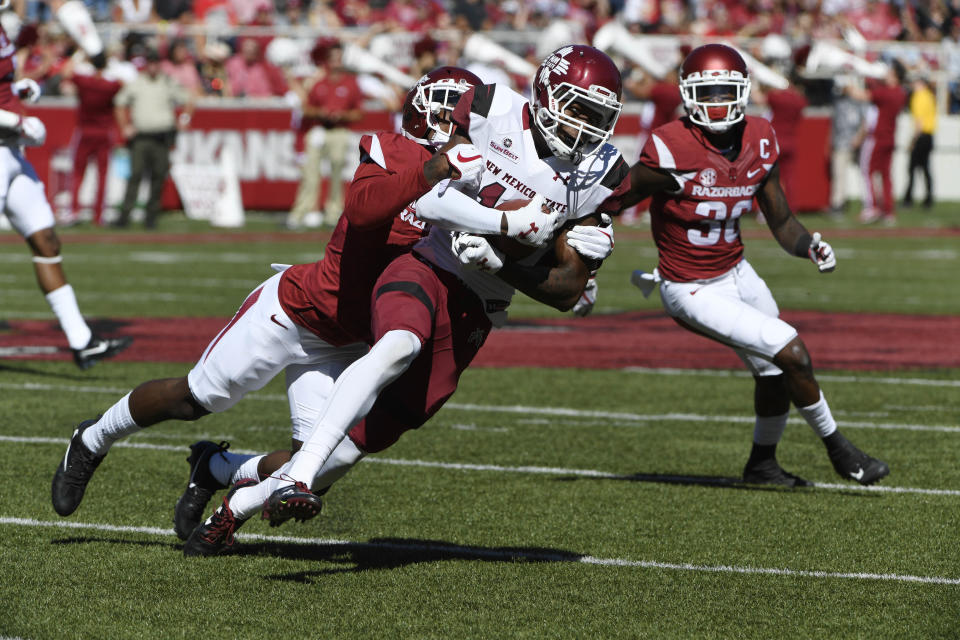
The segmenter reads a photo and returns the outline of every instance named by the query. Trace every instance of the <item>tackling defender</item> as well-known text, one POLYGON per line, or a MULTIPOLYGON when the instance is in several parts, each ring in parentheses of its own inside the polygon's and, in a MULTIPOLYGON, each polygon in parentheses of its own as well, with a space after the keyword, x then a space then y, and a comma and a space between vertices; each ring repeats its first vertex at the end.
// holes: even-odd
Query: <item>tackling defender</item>
MULTIPOLYGON (((372 300, 372 328, 376 341, 369 353, 355 362, 341 375, 307 442, 279 472, 257 486, 235 486, 212 516, 194 530, 184 547, 185 555, 213 555, 231 546, 235 529, 260 510, 275 526, 291 518, 305 520, 319 513, 323 502, 310 488, 323 490, 366 455, 389 447, 407 430, 416 428, 432 417, 454 392, 460 376, 483 344, 491 327, 502 324, 515 289, 561 310, 570 309, 580 298, 594 265, 570 246, 565 233, 526 256, 508 260, 498 248, 497 226, 484 231, 494 238, 450 233, 440 224, 408 254, 393 261, 376 283, 372 300)), ((486 166, 478 188, 472 190, 434 189, 417 202, 417 211, 431 221, 449 222, 455 215, 476 221, 488 218, 498 203, 532 197, 531 206, 545 201, 562 222, 578 221, 595 226, 602 213, 619 210, 617 187, 623 183, 628 166, 609 140, 620 112, 621 80, 619 70, 606 55, 592 47, 578 45, 559 48, 542 63, 533 80, 534 98, 529 102, 515 91, 496 85, 474 87, 459 101, 452 118, 458 128, 447 145, 453 149, 465 146, 479 151, 486 166)), ((555 237, 555 224, 524 224, 515 236, 535 245, 555 237)), ((512 230, 516 223, 509 214, 503 224, 512 230)))
MULTIPOLYGON (((484 168, 479 155, 467 144, 437 154, 436 147, 449 140, 449 113, 459 96, 480 79, 464 70, 446 66, 424 76, 408 96, 404 111, 404 136, 386 133, 362 137, 361 162, 350 187, 345 210, 320 262, 286 268, 251 293, 229 325, 211 342, 195 367, 185 377, 145 382, 107 410, 100 419, 81 422, 52 481, 52 501, 59 515, 69 515, 78 507, 91 476, 114 441, 167 419, 191 420, 230 408, 247 393, 260 388, 283 369, 286 375, 295 449, 308 436, 332 386, 345 367, 366 352, 370 329, 370 293, 374 282, 390 260, 407 252, 427 229, 412 202, 443 179, 476 180, 484 168)), ((276 469, 290 453, 278 452, 269 456, 231 456, 214 443, 203 442, 193 445, 190 482, 175 511, 175 530, 184 539, 197 523, 215 490, 244 479, 254 481, 276 469)), ((518 214, 529 223, 548 225, 554 217, 530 206, 518 214)), ((503 214, 496 212, 496 224, 501 226, 503 214)))
POLYGON ((651 210, 652 232, 660 256, 657 271, 634 280, 648 296, 656 281, 661 282, 660 295, 666 312, 685 328, 733 348, 755 377, 755 424, 752 450, 743 473, 744 482, 802 487, 810 483, 782 469, 774 454, 786 425, 791 401, 824 443, 833 466, 842 477, 869 486, 889 474, 888 465, 860 451, 840 433, 813 372, 810 356, 796 329, 778 318, 779 312, 772 294, 744 256, 738 218, 750 211, 755 197, 778 244, 792 255, 812 260, 821 273, 833 271, 837 260, 831 247, 816 233, 811 235, 791 212, 780 184, 777 139, 767 120, 745 115, 751 84, 746 64, 736 49, 714 43, 692 50, 680 70, 680 91, 688 116, 656 129, 644 147, 640 161, 631 168, 626 206, 653 195, 651 210))

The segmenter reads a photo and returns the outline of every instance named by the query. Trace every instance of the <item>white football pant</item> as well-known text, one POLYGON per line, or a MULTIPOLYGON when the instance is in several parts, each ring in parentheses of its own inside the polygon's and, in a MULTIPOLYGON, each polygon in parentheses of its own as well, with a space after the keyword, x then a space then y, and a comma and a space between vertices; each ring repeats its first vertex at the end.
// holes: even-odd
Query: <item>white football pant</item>
POLYGON ((673 317, 722 343, 730 345, 755 376, 771 376, 780 374, 781 370, 771 363, 772 358, 797 336, 797 331, 790 325, 778 318, 779 310, 770 290, 748 262, 744 259, 725 274, 709 280, 684 283, 665 280, 660 284, 660 294, 665 310, 673 317))
POLYGON ((305 441, 337 378, 352 362, 366 353, 368 348, 364 342, 337 347, 331 345, 292 321, 284 311, 279 301, 277 292, 282 273, 267 280, 247 298, 239 312, 211 343, 188 375, 189 388, 195 399, 205 408, 213 412, 221 412, 230 408, 248 393, 262 388, 281 371, 286 370, 286 380, 294 438, 305 441))
POLYGON ((54 214, 47 200, 44 186, 32 166, 24 156, 18 146, 0 145, 0 208, 7 216, 14 229, 26 238, 43 229, 53 227, 55 223, 54 214))

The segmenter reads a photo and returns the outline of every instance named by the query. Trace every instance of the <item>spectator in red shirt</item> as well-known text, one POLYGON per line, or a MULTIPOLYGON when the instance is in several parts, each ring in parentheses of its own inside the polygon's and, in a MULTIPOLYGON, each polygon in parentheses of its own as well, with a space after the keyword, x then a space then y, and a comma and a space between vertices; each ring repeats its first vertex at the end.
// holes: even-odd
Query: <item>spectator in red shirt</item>
POLYGON ((901 63, 895 60, 890 66, 884 79, 868 89, 853 86, 847 87, 847 92, 852 98, 869 102, 872 106, 867 114, 867 135, 861 147, 860 164, 864 180, 864 200, 860 218, 862 223, 870 223, 882 219, 885 224, 892 225, 896 219, 891 168, 895 139, 897 117, 907 104, 908 94, 902 85, 906 70, 901 63), (882 198, 879 202, 876 196, 873 178, 879 172, 882 183, 882 198))
POLYGON ((286 89, 281 72, 275 67, 264 60, 260 43, 256 39, 247 37, 241 40, 238 52, 228 59, 225 66, 230 85, 234 96, 257 97, 267 97, 283 95, 286 89))
POLYGON ((286 221, 289 228, 302 226, 304 215, 316 209, 324 160, 329 164, 329 189, 323 210, 325 225, 334 226, 343 208, 343 187, 342 174, 353 139, 349 126, 362 118, 361 109, 364 97, 355 75, 342 65, 342 44, 337 40, 315 48, 314 59, 320 66, 317 72, 306 84, 291 81, 291 89, 300 96, 302 116, 301 130, 304 134, 305 158, 302 177, 293 206, 286 221))
POLYGON ((765 104, 769 110, 768 117, 776 134, 779 147, 779 160, 781 185, 792 210, 796 210, 794 199, 803 186, 803 168, 797 163, 798 129, 803 117, 803 111, 809 104, 803 92, 799 88, 797 73, 791 73, 791 84, 783 89, 772 88, 764 90, 757 90, 753 96, 753 101, 758 104, 765 104))
MULTIPOLYGON (((639 78, 633 73, 625 80, 624 87, 637 99, 644 102, 640 115, 640 129, 637 142, 637 149, 642 150, 653 130, 675 119, 681 115, 682 98, 677 81, 678 68, 674 67, 662 79, 658 79, 647 73, 636 69, 641 74, 639 78)), ((637 205, 626 210, 619 216, 622 223, 631 225, 648 220, 649 199, 645 199, 637 205)))
POLYGON ((119 81, 105 78, 103 72, 107 62, 102 53, 92 58, 93 74, 74 73, 72 63, 64 67, 64 76, 76 87, 77 105, 77 116, 73 164, 71 212, 74 220, 79 210, 78 193, 90 160, 95 158, 97 165, 97 185, 96 198, 93 210, 93 223, 98 226, 102 225, 106 181, 111 150, 115 145, 115 123, 113 99, 123 86, 119 81))
POLYGON ((192 94, 199 94, 201 90, 201 79, 195 62, 185 40, 178 39, 171 41, 166 60, 161 61, 161 71, 171 77, 192 94))

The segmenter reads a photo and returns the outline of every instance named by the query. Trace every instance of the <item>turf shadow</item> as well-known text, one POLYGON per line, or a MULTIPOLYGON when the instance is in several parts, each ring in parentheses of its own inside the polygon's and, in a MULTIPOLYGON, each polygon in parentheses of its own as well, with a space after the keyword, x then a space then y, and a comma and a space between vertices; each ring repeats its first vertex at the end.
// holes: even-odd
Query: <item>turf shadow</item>
POLYGON ((264 555, 315 562, 334 563, 335 567, 278 574, 266 576, 270 580, 308 583, 327 575, 342 573, 355 573, 376 570, 387 570, 415 564, 455 560, 516 563, 576 562, 583 558, 581 554, 559 549, 540 547, 492 547, 468 545, 457 545, 441 541, 404 538, 374 538, 367 542, 316 544, 278 543, 271 542, 247 544, 238 547, 231 555, 264 555))
MULTIPOLYGON (((637 473, 606 477, 587 478, 580 476, 559 478, 562 481, 594 480, 639 482, 688 486, 699 486, 713 488, 755 491, 792 491, 797 490, 781 486, 749 484, 743 482, 741 478, 718 476, 654 473, 641 473, 637 473)), ((805 487, 797 487, 801 489, 805 487)))
MULTIPOLYGON (((577 481, 586 480, 642 482, 686 486, 699 486, 713 488, 752 491, 781 492, 793 493, 797 495, 816 495, 817 485, 791 488, 777 485, 770 485, 748 484, 739 478, 720 476, 710 476, 652 473, 635 473, 616 476, 600 477, 593 477, 571 476, 558 478, 559 481, 577 481)), ((879 494, 870 491, 865 487, 852 485, 848 488, 839 490, 831 487, 833 493, 846 496, 880 498, 879 494)))

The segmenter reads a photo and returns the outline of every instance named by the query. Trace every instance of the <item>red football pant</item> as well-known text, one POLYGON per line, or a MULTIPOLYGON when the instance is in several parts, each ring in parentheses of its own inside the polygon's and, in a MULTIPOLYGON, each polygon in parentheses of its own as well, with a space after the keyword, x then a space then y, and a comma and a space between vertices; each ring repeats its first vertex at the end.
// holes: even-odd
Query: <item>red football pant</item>
POLYGON ((894 199, 891 169, 894 146, 889 144, 879 144, 869 139, 865 143, 861 153, 867 157, 861 157, 861 168, 864 172, 864 203, 866 208, 878 207, 885 215, 892 215, 894 211, 894 199), (882 184, 882 200, 876 197, 873 177, 876 173, 880 173, 882 184))
POLYGON ((74 214, 79 210, 78 193, 90 158, 95 156, 97 165, 97 187, 96 198, 93 210, 94 224, 101 224, 105 194, 106 181, 110 152, 113 145, 110 133, 93 133, 81 132, 79 138, 74 156, 72 191, 72 210, 74 214))
POLYGON ((382 451, 395 443, 405 431, 419 427, 437 412, 455 391, 461 374, 470 364, 489 333, 491 324, 478 297, 451 274, 432 267, 409 253, 393 261, 377 281, 373 292, 372 327, 375 341, 391 330, 408 330, 421 338, 422 346, 420 353, 408 369, 381 392, 368 415, 347 433, 361 450, 370 453, 382 451))

